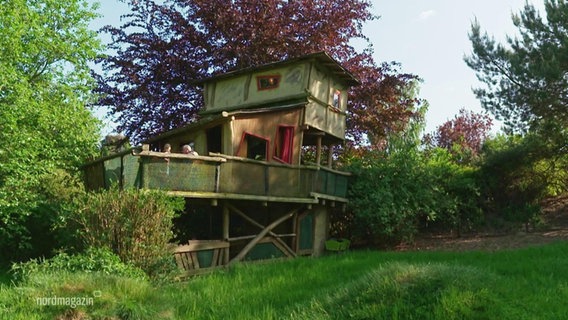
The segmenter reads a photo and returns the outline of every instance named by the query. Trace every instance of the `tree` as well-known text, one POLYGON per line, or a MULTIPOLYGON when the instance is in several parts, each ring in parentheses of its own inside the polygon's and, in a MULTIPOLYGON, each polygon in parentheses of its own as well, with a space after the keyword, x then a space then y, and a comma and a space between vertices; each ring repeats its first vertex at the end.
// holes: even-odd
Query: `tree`
POLYGON ((387 131, 400 130, 403 126, 396 123, 408 121, 412 115, 412 105, 419 102, 415 99, 406 99, 402 93, 418 77, 408 74, 399 74, 395 63, 377 65, 373 59, 371 44, 359 54, 349 43, 355 39, 368 40, 362 33, 362 24, 376 18, 369 11, 370 3, 363 0, 325 0, 274 1, 170 0, 160 4, 150 0, 129 1, 132 12, 125 17, 127 21, 120 27, 107 26, 103 30, 111 35, 113 40, 110 46, 115 52, 100 61, 104 71, 99 80, 99 91, 104 95, 99 104, 111 107, 109 112, 117 116, 118 130, 127 134, 134 143, 151 136, 185 124, 196 119, 203 104, 201 89, 195 85, 195 81, 216 74, 322 51, 328 52, 361 80, 362 85, 352 90, 348 134, 356 144, 365 133, 372 132, 374 136, 384 137, 387 131))
POLYGON ((96 150, 98 134, 98 122, 85 106, 94 101, 91 91, 94 83, 87 63, 93 60, 101 47, 95 32, 88 31, 88 22, 96 16, 83 0, 0 0, 0 23, 0 252, 4 255, 19 253, 30 246, 30 232, 26 225, 34 212, 41 215, 44 211, 38 209, 42 203, 48 202, 47 195, 42 191, 55 187, 44 185, 60 170, 68 170, 75 168, 96 150))
POLYGON ((428 134, 424 138, 427 144, 431 144, 437 147, 443 148, 451 152, 456 156, 458 152, 462 155, 467 154, 471 156, 476 156, 480 153, 483 143, 488 136, 493 122, 489 116, 482 114, 475 113, 462 108, 454 118, 437 127, 436 131, 432 134, 428 134))
POLYGON ((541 17, 533 5, 527 3, 520 13, 511 17, 519 32, 519 37, 507 37, 507 45, 499 44, 486 33, 481 33, 479 24, 475 22, 469 35, 473 48, 472 55, 465 59, 466 63, 475 71, 479 80, 485 84, 485 88, 479 88, 474 91, 485 109, 495 115, 498 120, 503 120, 510 131, 525 132, 529 130, 553 133, 564 130, 568 127, 568 79, 566 75, 568 69, 568 4, 564 0, 544 0, 546 18, 541 17))
POLYGON ((556 177, 564 177, 568 171, 566 159, 568 152, 568 5, 565 0, 544 0, 544 17, 531 5, 527 3, 521 12, 512 16, 513 22, 519 32, 519 37, 507 37, 506 44, 499 44, 485 33, 481 33, 479 24, 475 21, 469 36, 473 46, 473 54, 465 59, 467 64, 476 72, 479 79, 485 86, 474 91, 485 109, 495 115, 498 120, 504 120, 508 133, 521 133, 522 138, 511 136, 496 145, 503 145, 507 147, 492 153, 486 152, 482 171, 486 177, 496 179, 488 189, 499 209, 507 208, 512 212, 524 212, 520 220, 533 216, 538 212, 538 202, 545 196, 550 195, 550 188, 566 192, 566 185, 558 185, 556 177))

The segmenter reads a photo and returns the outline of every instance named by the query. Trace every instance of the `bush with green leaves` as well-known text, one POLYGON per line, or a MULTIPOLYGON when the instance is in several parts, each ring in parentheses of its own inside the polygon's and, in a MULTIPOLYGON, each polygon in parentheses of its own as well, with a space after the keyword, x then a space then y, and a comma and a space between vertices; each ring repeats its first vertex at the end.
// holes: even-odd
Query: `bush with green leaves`
POLYGON ((130 263, 140 268, 152 276, 163 272, 174 266, 169 241, 173 238, 172 225, 172 220, 180 210, 183 210, 184 203, 182 198, 171 197, 160 191, 132 190, 134 189, 119 190, 116 186, 107 190, 87 194, 81 204, 81 209, 74 218, 77 225, 80 237, 87 246, 107 248, 119 256, 122 261, 130 263))
POLYGON ((351 227, 351 234, 356 237, 384 244, 389 244, 412 240, 419 230, 419 226, 441 226, 446 230, 452 230, 459 236, 462 230, 472 228, 482 222, 482 216, 477 168, 456 162, 451 153, 443 148, 436 148, 427 152, 413 148, 398 152, 370 152, 359 158, 351 160, 351 165, 346 169, 354 173, 349 189, 350 208, 353 215, 353 223, 351 227))
POLYGON ((461 163, 456 160, 462 158, 460 155, 443 148, 436 148, 428 150, 425 162, 425 170, 429 181, 427 182, 433 190, 432 196, 436 196, 435 203, 435 209, 429 217, 431 222, 430 225, 437 225, 441 226, 445 229, 450 229, 455 235, 460 236, 461 232, 470 230, 482 223, 483 219, 483 215, 481 204, 479 181, 479 170, 476 166, 466 163, 461 163))
POLYGON ((32 274, 42 273, 47 274, 55 274, 63 272, 80 272, 91 273, 96 272, 108 275, 114 275, 145 279, 146 275, 142 270, 132 265, 122 262, 120 258, 109 250, 105 248, 88 248, 85 252, 72 255, 65 253, 61 253, 49 259, 33 259, 27 262, 17 263, 13 264, 11 270, 15 278, 21 280, 25 279, 32 274))
POLYGON ((374 243, 390 244, 404 240, 411 240, 416 234, 419 217, 429 215, 434 210, 435 200, 431 193, 435 190, 427 183, 427 177, 424 173, 424 167, 417 158, 404 156, 400 154, 385 156, 378 153, 369 153, 366 157, 354 161, 348 168, 354 175, 349 187, 350 209, 354 212, 353 236, 361 238, 374 243))
POLYGON ((540 211, 540 202, 546 197, 558 195, 568 190, 567 180, 568 174, 568 156, 564 153, 558 152, 558 146, 540 135, 530 134, 524 136, 500 135, 487 141, 484 147, 481 168, 482 191, 485 202, 485 210, 497 217, 507 222, 528 224, 539 219, 540 211))

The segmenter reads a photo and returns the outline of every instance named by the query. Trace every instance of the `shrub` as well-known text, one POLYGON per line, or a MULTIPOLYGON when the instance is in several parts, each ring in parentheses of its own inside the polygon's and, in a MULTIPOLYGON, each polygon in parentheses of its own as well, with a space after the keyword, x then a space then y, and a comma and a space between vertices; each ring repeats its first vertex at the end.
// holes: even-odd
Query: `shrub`
POLYGON ((114 187, 108 190, 87 194, 82 204, 82 208, 74 219, 78 225, 81 237, 87 246, 107 248, 116 254, 125 262, 131 263, 151 275, 155 275, 161 272, 166 268, 173 266, 173 261, 169 247, 169 241, 173 238, 172 225, 172 220, 178 211, 183 209, 183 199, 170 197, 164 193, 157 191, 123 190, 114 187))
POLYGON ((426 163, 426 171, 429 178, 428 182, 434 190, 435 202, 435 216, 429 217, 432 222, 445 228, 449 228, 459 236, 461 232, 466 229, 471 229, 480 224, 483 220, 483 213, 481 209, 480 190, 478 176, 478 168, 466 163, 461 163, 455 159, 461 159, 460 155, 457 156, 446 149, 439 148, 435 148, 428 151, 426 163))
POLYGON ((18 217, 17 223, 10 219, 0 222, 0 264, 6 263, 9 267, 9 262, 29 260, 31 258, 52 256, 57 249, 64 248, 71 248, 74 244, 72 236, 64 227, 67 217, 75 211, 73 200, 84 195, 83 183, 79 178, 76 171, 53 168, 39 177, 39 182, 35 191, 37 199, 33 206, 25 205, 26 213, 18 217))
POLYGON ((480 195, 477 177, 478 169, 470 165, 458 163, 450 152, 441 148, 435 148, 426 152, 414 149, 395 153, 369 153, 358 159, 352 161, 347 170, 355 173, 349 187, 350 208, 353 214, 352 235, 385 244, 390 244, 402 241, 412 241, 418 230, 419 225, 429 226, 434 225, 453 230, 459 235, 462 229, 472 228, 482 221, 482 213, 480 205, 480 195))
POLYGON ((49 259, 33 259, 27 262, 18 263, 14 263, 11 270, 16 279, 22 280, 28 277, 32 274, 43 273, 47 274, 65 272, 84 272, 88 273, 97 272, 109 275, 125 276, 135 278, 145 278, 146 276, 142 270, 133 266, 122 262, 119 257, 106 248, 88 248, 85 252, 73 255, 69 255, 65 253, 61 253, 49 259))
POLYGON ((532 135, 522 136, 499 136, 488 141, 484 147, 484 161, 481 167, 481 172, 484 183, 482 190, 487 211, 508 222, 528 224, 538 218, 541 210, 539 204, 545 197, 556 195, 566 190, 565 182, 566 174, 566 155, 557 155, 554 146, 541 137, 532 135))
POLYGON ((434 204, 434 200, 431 194, 432 190, 425 179, 423 167, 418 160, 412 157, 405 157, 400 154, 388 157, 384 157, 377 154, 370 154, 358 161, 354 161, 347 169, 355 174, 349 188, 350 208, 354 213, 354 227, 353 232, 354 236, 364 238, 369 241, 390 244, 405 240, 412 240, 417 231, 417 223, 420 216, 430 214, 434 204))

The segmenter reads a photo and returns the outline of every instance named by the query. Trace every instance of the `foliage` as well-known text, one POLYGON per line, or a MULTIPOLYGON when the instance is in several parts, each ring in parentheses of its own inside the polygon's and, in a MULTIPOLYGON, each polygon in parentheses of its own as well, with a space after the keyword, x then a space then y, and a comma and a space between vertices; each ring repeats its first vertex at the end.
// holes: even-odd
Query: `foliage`
POLYGON ((484 159, 480 170, 484 184, 482 189, 484 198, 486 202, 486 211, 496 214, 507 221, 528 223, 537 218, 540 212, 539 204, 545 197, 557 195, 567 190, 566 181, 566 156, 554 159, 550 155, 556 153, 554 146, 537 135, 517 136, 507 136, 501 135, 487 141, 483 151, 484 159))
MULTIPOLYGON (((419 217, 430 215, 434 207, 433 199, 430 194, 433 189, 428 184, 428 180, 422 160, 421 154, 418 149, 419 141, 418 135, 423 127, 423 120, 421 119, 410 123, 404 132, 391 134, 385 144, 382 151, 367 151, 348 160, 349 165, 345 169, 353 173, 355 178, 350 182, 348 193, 351 200, 349 204, 354 216, 353 221, 354 225, 353 236, 373 242, 388 244, 396 243, 402 240, 411 240, 416 233, 419 217)), ((425 113, 425 107, 420 113, 425 113)))
POLYGON ((88 61, 93 61, 101 47, 95 32, 88 30, 88 24, 95 16, 84 0, 40 0, 36 1, 13 0, 0 2, 0 102, 0 260, 7 261, 29 253, 31 232, 25 225, 34 211, 38 220, 47 219, 38 208, 50 198, 42 192, 46 177, 56 174, 58 169, 72 170, 88 156, 95 154, 98 135, 98 122, 85 106, 94 100, 91 91, 94 83, 89 73, 88 61))
POLYGON ((529 130, 545 129, 552 123, 554 127, 563 128, 568 127, 568 113, 566 107, 568 103, 568 79, 565 75, 568 67, 566 52, 568 44, 568 3, 562 0, 544 0, 545 18, 541 17, 533 5, 527 3, 521 12, 513 16, 513 22, 518 29, 519 37, 507 38, 507 45, 499 44, 486 33, 482 34, 478 22, 474 23, 469 36, 473 46, 473 55, 466 58, 467 64, 476 72, 478 77, 487 87, 474 90, 485 109, 495 115, 498 120, 503 120, 510 130, 523 132, 529 130))
POLYGON ((466 155, 462 162, 469 162, 480 153, 483 143, 488 136, 490 129, 491 131, 492 121, 490 117, 486 115, 475 113, 462 108, 454 118, 437 127, 436 131, 432 134, 425 135, 424 140, 427 145, 444 148, 453 153, 454 156, 461 155, 466 155))
POLYGON ((43 273, 46 274, 60 274, 63 272, 80 272, 91 273, 96 272, 108 275, 113 275, 144 279, 146 276, 142 270, 128 264, 122 262, 119 257, 106 248, 94 248, 90 247, 85 252, 73 255, 69 255, 65 253, 61 253, 49 259, 44 260, 40 259, 35 259, 25 262, 13 264, 11 271, 14 275, 16 279, 23 280, 27 279, 33 274, 43 273))
POLYGON ((320 51, 328 52, 361 80, 362 85, 352 90, 348 129, 353 142, 357 143, 363 134, 369 132, 382 137, 388 132, 401 129, 399 124, 413 116, 409 108, 420 101, 403 95, 417 76, 399 73, 395 63, 377 65, 373 59, 371 46, 362 32, 363 23, 377 18, 370 13, 370 4, 367 0, 235 1, 207 0, 171 0, 160 2, 149 0, 130 0, 129 4, 132 12, 124 17, 125 21, 121 27, 106 26, 103 30, 112 36, 110 47, 115 52, 101 60, 104 73, 99 80, 99 91, 104 95, 99 104, 108 106, 119 122, 118 130, 125 132, 134 143, 157 134, 186 124, 196 119, 203 102, 201 88, 195 85, 196 81, 216 74, 282 60, 320 51), (351 45, 352 40, 367 41, 368 48, 359 54, 351 45))
POLYGON ((483 221, 480 200, 480 193, 478 183, 477 168, 457 163, 446 149, 437 148, 432 150, 428 154, 417 151, 393 154, 386 156, 376 156, 366 155, 359 161, 354 161, 348 169, 354 173, 354 178, 349 187, 350 206, 353 223, 351 232, 352 236, 378 242, 385 245, 412 240, 420 228, 440 227, 454 231, 458 237, 462 231, 473 229, 483 221))
MULTIPOLYGON (((342 228, 341 233, 349 233, 353 236, 385 245, 412 240, 420 227, 441 226, 452 229, 459 235, 462 229, 469 229, 479 224, 482 219, 479 201, 479 191, 476 168, 458 161, 459 157, 442 148, 422 149, 420 135, 424 127, 424 119, 416 116, 407 125, 404 131, 391 134, 383 144, 382 151, 365 151, 341 160, 349 164, 345 169, 354 173, 354 177, 349 186, 350 212, 340 218, 353 223, 350 232, 345 232, 350 227, 334 222, 334 226, 342 228)), ((426 105, 414 113, 424 116, 426 110, 426 105)))
POLYGON ((429 177, 429 184, 434 190, 433 196, 437 198, 431 201, 435 202, 436 215, 431 217, 425 226, 440 226, 454 231, 457 236, 460 236, 462 231, 468 231, 474 229, 483 222, 483 215, 481 203, 481 198, 479 182, 479 171, 478 167, 462 162, 463 157, 442 148, 436 148, 428 151, 426 157, 426 171, 429 177))
POLYGON ((506 124, 507 134, 519 133, 523 136, 498 137, 487 143, 481 171, 485 184, 483 191, 488 210, 508 220, 527 223, 539 215, 539 202, 548 194, 566 191, 566 176, 568 168, 566 161, 568 134, 568 114, 566 106, 568 102, 568 79, 565 75, 568 70, 568 57, 565 53, 567 48, 568 5, 565 1, 545 0, 544 5, 544 17, 528 2, 522 11, 513 16, 513 21, 519 32, 519 37, 509 37, 506 44, 500 44, 486 34, 482 34, 478 22, 473 24, 470 37, 473 47, 473 54, 465 60, 486 87, 474 90, 484 108, 506 124))
POLYGON ((172 220, 178 211, 183 209, 183 201, 179 198, 169 197, 165 193, 157 191, 148 191, 128 189, 119 191, 116 186, 108 190, 87 194, 78 214, 74 218, 79 227, 80 236, 87 246, 94 247, 107 248, 119 256, 122 261, 133 264, 153 276, 172 265, 172 258, 168 242, 173 238, 172 227, 172 220))
POLYGON ((564 270, 568 260, 568 247, 566 242, 526 249, 485 252, 383 252, 359 251, 323 257, 318 259, 302 258, 259 264, 244 264, 185 282, 153 284, 146 281, 113 276, 79 273, 46 276, 34 274, 30 280, 15 287, 0 286, 0 318, 13 319, 53 319, 66 317, 102 319, 350 319, 407 319, 411 317, 422 319, 561 319, 568 311, 566 286, 568 275, 564 270), (92 296, 95 291, 99 293, 91 306, 73 308, 62 306, 41 306, 33 303, 37 297, 49 297, 92 296))
POLYGON ((355 174, 353 181, 349 186, 350 209, 354 212, 354 229, 351 234, 358 239, 364 239, 373 243, 391 245, 404 240, 408 241, 412 240, 416 233, 420 215, 429 215, 433 209, 433 204, 429 196, 430 188, 422 188, 428 184, 424 179, 422 168, 417 162, 400 155, 388 158, 373 157, 372 164, 366 165, 360 162, 355 162, 347 169, 355 174))

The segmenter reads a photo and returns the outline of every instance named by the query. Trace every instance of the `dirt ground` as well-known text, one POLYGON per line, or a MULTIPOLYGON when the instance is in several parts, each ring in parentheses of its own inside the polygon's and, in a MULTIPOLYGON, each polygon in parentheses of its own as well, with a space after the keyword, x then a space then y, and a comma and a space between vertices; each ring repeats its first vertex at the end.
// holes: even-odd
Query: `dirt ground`
POLYGON ((420 251, 423 250, 446 250, 451 251, 474 250, 483 250, 492 251, 506 249, 511 249, 545 244, 558 241, 568 241, 568 194, 543 202, 543 208, 542 223, 528 232, 522 226, 517 230, 506 233, 482 232, 474 234, 463 235, 458 238, 452 235, 445 235, 435 234, 418 236, 414 243, 401 245, 395 249, 403 251, 414 250, 420 251))

